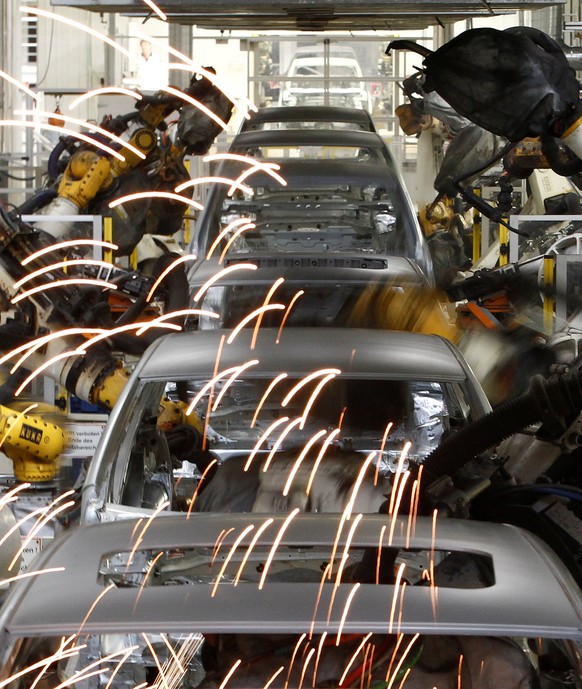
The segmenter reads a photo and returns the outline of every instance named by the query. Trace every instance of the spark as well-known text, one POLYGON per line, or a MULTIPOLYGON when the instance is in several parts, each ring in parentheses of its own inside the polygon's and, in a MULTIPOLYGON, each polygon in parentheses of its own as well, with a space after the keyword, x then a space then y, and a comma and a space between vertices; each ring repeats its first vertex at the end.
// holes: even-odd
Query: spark
POLYGON ((289 392, 283 400, 281 404, 282 407, 286 407, 287 405, 299 390, 316 378, 331 374, 339 375, 342 372, 338 369, 332 368, 324 368, 311 373, 306 376, 295 385, 289 392))
POLYGON ((347 515, 347 519, 351 519, 351 514, 360 488, 367 470, 369 466, 376 456, 377 452, 373 450, 367 457, 361 467, 354 485, 350 499, 346 507, 345 514, 347 515))
POLYGON ((419 468, 417 476, 418 487, 414 502, 413 517, 413 526, 412 530, 413 536, 416 534, 416 523, 418 511, 418 507, 420 495, 420 488, 423 469, 423 464, 419 468))
POLYGON ((227 241, 221 254, 218 261, 219 265, 223 264, 224 259, 230 248, 237 238, 243 234, 243 233, 255 228, 257 226, 253 223, 248 223, 238 228, 227 241))
POLYGON ((98 595, 92 603, 87 613, 83 619, 79 628, 77 634, 80 634, 86 623, 89 618, 99 603, 103 598, 106 595, 112 590, 116 588, 115 582, 114 584, 113 582, 106 587, 105 587, 103 591, 98 595))
POLYGON ((206 260, 210 260, 214 251, 219 245, 222 240, 235 228, 241 225, 248 226, 253 228, 257 226, 254 223, 250 222, 250 218, 242 218, 238 218, 229 223, 218 235, 210 247, 206 256, 206 260))
POLYGON ((231 344, 240 332, 248 323, 261 314, 267 311, 280 310, 284 310, 285 307, 281 304, 278 303, 274 304, 270 304, 261 306, 254 310, 241 320, 239 324, 235 327, 227 339, 227 344, 231 344))
POLYGON ((324 377, 317 385, 313 391, 306 404, 301 418, 302 420, 300 425, 300 429, 303 429, 307 420, 310 411, 317 397, 326 384, 330 381, 336 377, 336 374, 332 373, 324 377))
POLYGON ((95 266, 102 267, 108 270, 111 268, 111 264, 105 262, 100 260, 92 259, 73 259, 59 262, 41 268, 29 274, 20 280, 14 283, 13 287, 16 291, 25 283, 50 271, 66 267, 91 265, 95 266))
MULTIPOLYGON (((0 497, 0 506, 3 506, 18 499, 17 493, 21 491, 25 490, 31 487, 30 483, 26 482, 26 483, 19 484, 0 497)), ((23 413, 24 413, 39 405, 35 404, 29 406, 23 413)), ((0 540, 0 545, 5 541, 5 537, 0 540)))
POLYGON ((248 547, 246 552, 241 561, 241 563, 234 579, 233 586, 235 587, 237 586, 247 561, 258 540, 262 534, 274 521, 273 517, 269 517, 259 528, 255 533, 248 547))
POLYGON ((211 597, 215 596, 218 586, 225 571, 236 550, 246 535, 250 533, 254 529, 254 525, 252 524, 245 528, 233 543, 228 554, 225 558, 221 568, 218 574, 210 595, 211 597))
MULTIPOLYGON (((278 288, 284 281, 284 277, 279 277, 273 284, 270 288, 265 298, 262 306, 264 307, 268 305, 275 292, 278 288)), ((258 315, 254 329, 252 338, 251 343, 251 350, 254 350, 258 334, 264 315, 264 311, 258 315)))
MULTIPOLYGON (((111 675, 104 689, 110 689, 113 682, 118 673, 122 668, 122 667, 133 652, 137 647, 130 647, 127 651, 127 653, 122 656, 116 664, 111 673, 111 675)), ((29 689, 33 689, 32 687, 29 689)))
POLYGON ((336 646, 339 646, 342 632, 349 609, 351 605, 353 599, 361 584, 358 581, 353 587, 349 594, 344 607, 341 618, 336 638, 336 646))
POLYGON ((250 196, 254 195, 254 190, 247 185, 239 183, 234 179, 217 176, 208 176, 206 177, 200 177, 188 180, 182 183, 173 190, 178 193, 187 188, 193 187, 202 184, 220 184, 229 185, 232 190, 227 193, 230 197, 236 188, 250 196))
POLYGON ((291 659, 284 687, 284 689, 287 689, 293 666, 296 656, 301 645, 307 634, 303 633, 298 640, 295 646, 291 659))
POLYGON ((403 467, 406 457, 411 446, 411 442, 406 442, 401 452, 399 460, 396 467, 394 480, 393 487, 390 498, 388 513, 389 515, 393 515, 394 505, 395 499, 397 491, 398 483, 400 479, 403 472, 403 467))
POLYGON ((178 98, 200 110, 202 112, 208 117, 214 121, 223 129, 227 129, 228 124, 221 119, 218 115, 202 103, 186 93, 171 86, 166 86, 161 88, 161 91, 168 93, 178 98))
POLYGON ((268 689, 270 686, 279 675, 284 670, 284 666, 280 666, 280 668, 274 672, 264 685, 263 689, 268 689))
POLYGON ((168 265, 162 272, 155 281, 152 286, 146 298, 146 301, 149 302, 153 296, 158 287, 168 274, 175 268, 179 265, 186 262, 198 260, 196 254, 187 254, 177 258, 168 265))
POLYGON ((397 600, 399 592, 400 583, 402 579, 403 573, 406 566, 405 563, 401 563, 398 570, 394 585, 394 590, 392 598, 392 602, 390 612, 388 633, 392 635, 393 628, 393 624, 397 600))
POLYGON ((258 404, 250 424, 250 428, 253 428, 264 403, 272 390, 280 381, 286 378, 288 374, 285 371, 276 377, 269 385, 266 390, 258 404))
POLYGON ((248 177, 248 175, 260 170, 274 178, 283 186, 287 185, 286 180, 275 172, 281 168, 280 164, 265 162, 251 157, 238 154, 228 153, 218 153, 206 155, 202 158, 203 162, 214 162, 220 160, 230 160, 244 163, 250 165, 249 169, 236 180, 241 182, 241 178, 246 172, 248 177))
POLYGON ((404 595, 406 588, 408 582, 404 581, 400 589, 399 605, 399 609, 398 628, 399 629, 401 628, 402 618, 403 613, 404 595))
POLYGON ((255 444, 244 466, 243 471, 248 471, 249 467, 260 448, 272 431, 279 426, 289 421, 289 417, 285 416, 278 419, 269 426, 260 437, 255 444))
MULTIPOLYGON (((75 124, 88 129, 91 131, 99 133, 126 148, 143 160, 147 157, 143 152, 125 140, 121 138, 112 132, 101 127, 95 124, 92 124, 82 119, 76 118, 59 113, 59 119, 71 124, 75 124)), ((54 117, 54 113, 43 111, 26 109, 18 110, 14 110, 14 114, 19 115, 34 115, 42 117, 50 118, 54 117)))
POLYGON ((431 544, 429 570, 430 577, 431 605, 432 605, 433 617, 436 622, 436 611, 438 594, 435 579, 434 567, 435 565, 434 560, 436 533, 436 524, 438 513, 438 509, 434 509, 432 517, 431 544))
POLYGON ((15 86, 20 90, 24 92, 36 102, 40 97, 24 84, 4 71, 0 70, 0 78, 2 78, 9 82, 15 86))
POLYGON ((322 445, 322 446, 314 464, 306 488, 306 495, 310 495, 311 488, 317 471, 326 451, 329 446, 333 441, 340 433, 340 429, 336 427, 329 435, 322 445))
MULTIPOLYGON (((3 364, 11 358, 16 355, 27 350, 35 351, 51 341, 63 337, 80 334, 86 334, 88 330, 91 332, 102 332, 101 329, 72 328, 70 329, 60 331, 43 336, 31 342, 26 343, 12 350, 0 358, 0 365, 3 364)), ((18 365, 15 365, 11 372, 12 374, 18 365)))
POLYGON ((213 376, 213 378, 204 385, 192 400, 186 411, 186 416, 189 416, 204 396, 220 379, 224 378, 232 373, 242 372, 246 368, 252 365, 259 363, 258 360, 253 360, 240 365, 227 368, 213 376))
MULTIPOLYGON (((183 309, 181 310, 171 311, 156 318, 148 322, 137 330, 136 334, 139 336, 153 327, 161 327, 161 324, 165 321, 173 318, 190 315, 194 315, 203 316, 211 318, 219 318, 219 314, 212 311, 201 309, 183 309)), ((176 326, 181 330, 182 326, 176 326)))
POLYGON ((197 210, 203 210, 203 206, 197 202, 184 196, 172 192, 156 191, 146 191, 129 194, 118 198, 112 201, 108 204, 109 208, 114 208, 126 202, 148 198, 164 198, 181 202, 191 206, 197 210))
POLYGON ((318 592, 314 608, 313 615, 310 627, 310 638, 312 637, 315 625, 315 621, 321 598, 323 587, 326 579, 331 577, 331 574, 333 566, 333 560, 329 560, 331 561, 326 565, 321 577, 318 589, 318 592))
POLYGON ((307 655, 303 665, 298 686, 298 689, 302 688, 303 683, 307 669, 307 667, 312 657, 316 651, 316 648, 311 648, 307 655))
POLYGON ((401 681, 399 685, 398 689, 402 689, 408 677, 412 670, 412 667, 409 667, 405 672, 401 681))
POLYGON ((418 479, 415 479, 412 486, 411 492, 409 514, 408 522, 407 526, 406 543, 406 548, 410 548, 410 541, 412 526, 416 521, 416 515, 414 511, 417 499, 417 495, 419 490, 419 483, 418 479))
POLYGON ((26 578, 43 574, 61 572, 66 569, 63 567, 56 567, 54 568, 49 568, 42 570, 28 571, 12 577, 3 579, 0 580, 0 587, 10 583, 26 578))
POLYGON ((345 668, 343 673, 340 678, 338 684, 340 688, 348 674, 348 673, 356 658, 372 635, 372 631, 364 637, 354 652, 351 658, 345 668))
POLYGON ((281 433, 273 445, 263 466, 263 473, 266 473, 275 454, 287 436, 295 427, 300 425, 301 417, 292 421, 281 433))
POLYGON ((71 647, 67 650, 67 646, 74 640, 76 635, 73 635, 67 638, 62 638, 58 649, 51 655, 31 665, 12 675, 6 679, 0 682, 0 689, 36 669, 42 668, 40 677, 53 662, 66 659, 78 654, 82 650, 86 648, 86 644, 71 647))
POLYGON ((149 564, 146 571, 142 582, 139 588, 139 591, 136 597, 134 607, 134 611, 136 610, 140 599, 146 586, 147 582, 153 571, 155 566, 164 554, 163 550, 157 554, 149 564))
MULTIPOLYGON (((215 73, 204 68, 196 64, 187 56, 171 46, 141 32, 136 32, 137 37, 145 39, 156 45, 167 53, 175 56, 182 60, 186 65, 171 64, 171 68, 184 70, 203 76, 214 85, 219 88, 228 100, 239 108, 241 99, 246 102, 247 108, 256 112, 258 109, 249 99, 243 96, 240 99, 229 94, 227 90, 235 90, 222 77, 218 77, 215 73)), ((250 117, 246 114, 247 119, 250 117)))
POLYGON ((103 143, 80 132, 67 128, 47 123, 43 123, 21 120, 0 120, 0 126, 10 126, 40 129, 57 132, 61 134, 66 134, 70 136, 81 140, 91 145, 100 149, 123 162, 125 162, 125 157, 115 150, 103 143))
POLYGON ((118 245, 110 242, 99 240, 78 238, 80 239, 67 240, 42 248, 30 255, 21 261, 21 265, 24 266, 35 260, 41 256, 63 248, 76 247, 76 246, 85 245, 104 248, 111 250, 118 250, 118 245))
POLYGON ((399 671, 412 647, 420 635, 421 634, 417 633, 413 637, 404 651, 402 656, 389 680, 387 677, 388 683, 386 689, 390 689, 395 681, 399 671))
POLYGON ((259 582, 258 589, 262 590, 265 581, 268 573, 269 568, 274 557, 277 548, 286 530, 296 515, 300 512, 299 508, 295 508, 286 518, 273 542, 271 549, 268 556, 259 582))
MULTIPOLYGON (((383 435, 381 443, 379 453, 380 451, 380 457, 383 455, 386 441, 389 433, 393 426, 393 422, 389 422, 386 427, 383 435)), ((380 465, 379 461, 376 466, 376 470, 374 478, 374 485, 376 486, 378 483, 380 465)))
POLYGON ((154 326, 154 320, 146 323, 141 322, 128 324, 120 326, 107 330, 103 330, 86 342, 79 345, 75 351, 81 353, 85 353, 88 348, 105 339, 111 338, 117 334, 133 330, 136 330, 138 335, 147 330, 155 327, 177 331, 181 331, 182 327, 175 324, 158 322, 154 326))
POLYGON ((127 58, 131 58, 129 51, 108 36, 70 18, 48 11, 33 7, 22 5, 19 9, 22 13, 35 14, 50 19, 61 22, 85 32, 93 36, 106 43, 116 50, 124 54, 127 58))
POLYGON ((167 21, 167 17, 165 13, 152 1, 154 0, 143 0, 158 16, 162 21, 167 21))
POLYGON ((312 683, 312 687, 316 687, 316 677, 318 669, 322 651, 325 643, 325 639, 327 638, 328 632, 324 631, 321 635, 317 650, 317 654, 314 666, 313 676, 312 683))
POLYGON ((91 285, 107 289, 116 290, 118 286, 113 283, 104 280, 88 278, 76 278, 72 279, 68 279, 58 280, 51 283, 41 285, 30 289, 12 298, 10 303, 15 304, 26 298, 43 291, 49 289, 61 287, 69 285, 77 285, 81 284, 86 285, 91 285))
POLYGON ((396 644, 395 644, 386 675, 386 682, 392 673, 392 668, 394 664, 397 654, 401 644, 404 639, 404 633, 398 633, 396 644))
POLYGON ((381 527, 378 545, 378 553, 376 565, 376 575, 375 582, 378 586, 380 582, 380 569, 381 561, 382 545, 386 529, 386 524, 381 527))
POLYGON ((234 526, 226 530, 222 530, 217 539, 215 544, 211 561, 211 567, 214 566, 214 562, 223 543, 228 534, 234 531, 234 526))
MULTIPOLYGON (((238 184, 242 183, 252 175, 262 171, 266 172, 282 186, 287 186, 287 181, 280 175, 273 170, 275 169, 279 169, 280 165, 275 168, 271 167, 269 168, 262 168, 258 166, 253 166, 244 171, 237 177, 236 182, 238 184)), ((272 164, 266 163, 264 164, 268 166, 272 166, 272 164)), ((234 184, 231 188, 234 192, 234 184)), ((228 194, 230 195, 230 188, 228 194)))
POLYGON ((74 356, 81 356, 78 352, 70 350, 72 351, 63 352, 52 357, 34 370, 20 385, 15 392, 13 396, 18 397, 22 391, 26 388, 29 383, 37 377, 45 370, 58 361, 67 358, 74 356))
POLYGON ((187 518, 189 518, 193 508, 196 499, 203 483, 207 475, 212 467, 218 462, 216 458, 211 460, 211 461, 206 468, 197 484, 196 488, 193 494, 188 507, 187 518))
MULTIPOLYGON (((206 412, 203 425, 202 446, 203 452, 206 448, 207 442, 207 436, 210 419, 210 410, 214 393, 214 387, 212 387, 208 396, 206 412)), ((225 339, 225 335, 221 335, 216 354, 213 372, 214 378, 217 374, 222 354, 225 339)))
POLYGON ((394 511, 391 515, 390 531, 389 532, 388 545, 392 545, 392 541, 396 524, 398 512, 400 505, 405 485, 410 475, 409 470, 402 476, 402 480, 398 484, 398 494, 394 504, 394 511))
POLYGON ((220 685, 218 689, 225 689, 225 687, 228 682, 238 667, 241 663, 241 659, 238 659, 233 665, 229 671, 220 685))
POLYGON ((369 687, 371 680, 372 665, 374 652, 373 651, 373 646, 369 644, 365 647, 364 656, 362 664, 362 669, 360 677, 360 689, 363 689, 365 680, 366 672, 368 673, 368 687, 369 687))
POLYGON ((457 689, 461 689, 462 685, 462 670, 463 658, 463 654, 460 654, 459 659, 457 675, 457 689))
POLYGON ((289 492, 292 482, 303 461, 311 448, 322 436, 327 434, 327 431, 322 429, 315 434, 305 445, 294 464, 283 490, 283 496, 287 496, 289 492))
POLYGON ((290 302, 284 315, 279 329, 277 335, 276 340, 276 344, 279 344, 282 331, 285 324, 287 320, 292 308, 297 300, 305 293, 304 290, 299 290, 293 297, 290 302))
POLYGON ((23 553, 37 533, 52 519, 58 514, 70 507, 74 506, 75 502, 71 501, 66 502, 59 506, 51 510, 51 509, 57 502, 74 493, 74 490, 69 490, 51 502, 47 508, 45 516, 37 520, 32 528, 25 538, 23 538, 21 547, 16 553, 13 559, 8 566, 8 571, 10 571, 19 561, 23 553))
POLYGON ((338 587, 341 583, 341 578, 343 574, 343 571, 348 560, 349 552, 354 535, 359 523, 363 517, 363 514, 358 514, 353 523, 347 536, 339 566, 337 572, 335 586, 338 587))
POLYGON ((153 512, 148 518, 145 523, 140 533, 136 539, 136 541, 130 553, 128 560, 127 566, 129 567, 133 562, 133 558, 147 531, 155 518, 164 510, 170 505, 170 501, 166 500, 161 503, 153 512))
POLYGON ((107 94, 115 94, 128 96, 133 98, 138 101, 142 100, 143 96, 139 93, 133 90, 120 87, 110 86, 102 87, 90 90, 79 96, 70 103, 68 107, 69 111, 75 109, 79 104, 92 97, 107 94))
POLYGON ((212 412, 215 412, 217 410, 220 403, 225 394, 237 378, 245 371, 249 368, 258 364, 259 364, 259 360, 255 359, 251 360, 240 366, 232 373, 224 384, 222 388, 217 396, 215 400, 212 408, 212 412))
POLYGON ((256 264, 248 263, 237 263, 223 269, 213 276, 203 284, 194 296, 192 300, 194 302, 198 301, 209 288, 216 282, 232 272, 240 270, 257 270, 258 266, 256 264))
POLYGON ((158 675, 166 689, 170 689, 170 688, 167 682, 166 675, 163 669, 163 667, 155 650, 148 637, 146 633, 142 633, 141 635, 145 642, 154 660, 156 666, 158 670, 158 675))

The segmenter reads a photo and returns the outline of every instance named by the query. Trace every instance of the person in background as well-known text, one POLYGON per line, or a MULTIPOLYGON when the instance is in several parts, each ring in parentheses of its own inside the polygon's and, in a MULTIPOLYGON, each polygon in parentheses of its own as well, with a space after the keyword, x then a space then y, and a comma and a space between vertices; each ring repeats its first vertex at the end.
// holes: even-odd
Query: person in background
POLYGON ((160 56, 152 52, 152 45, 148 40, 142 39, 140 42, 140 55, 137 60, 136 84, 137 88, 143 91, 156 91, 168 84, 168 71, 167 64, 163 62, 160 56))

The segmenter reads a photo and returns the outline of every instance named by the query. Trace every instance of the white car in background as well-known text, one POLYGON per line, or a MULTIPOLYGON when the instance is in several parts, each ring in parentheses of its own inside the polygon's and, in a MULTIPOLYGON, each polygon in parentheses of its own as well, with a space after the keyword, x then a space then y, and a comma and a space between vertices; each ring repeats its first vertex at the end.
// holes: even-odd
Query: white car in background
POLYGON ((363 73, 354 51, 348 48, 333 47, 327 57, 324 53, 323 48, 311 47, 298 48, 290 64, 286 79, 280 91, 279 105, 286 106, 311 105, 340 106, 364 109, 371 112, 373 107, 372 98, 363 78, 363 73))

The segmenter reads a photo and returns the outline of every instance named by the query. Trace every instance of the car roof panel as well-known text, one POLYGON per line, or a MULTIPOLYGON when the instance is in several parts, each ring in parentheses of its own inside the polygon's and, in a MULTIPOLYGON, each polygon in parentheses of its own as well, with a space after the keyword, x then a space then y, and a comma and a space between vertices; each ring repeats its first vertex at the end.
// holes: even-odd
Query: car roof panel
MULTIPOLYGON (((266 515, 193 515, 189 519, 184 516, 160 516, 143 528, 144 522, 129 520, 78 528, 60 536, 37 560, 39 571, 55 569, 22 582, 2 610, 2 628, 15 635, 34 636, 77 633, 81 624, 85 633, 158 632, 242 632, 294 633, 309 632, 312 625, 315 633, 334 632, 343 627, 343 633, 369 631, 388 632, 391 603, 395 592, 393 584, 328 585, 268 581, 260 591, 256 583, 222 584, 213 597, 209 582, 184 585, 110 588, 98 583, 98 573, 103 555, 129 551, 139 537, 141 549, 152 551, 201 545, 213 548, 220 538, 227 549, 238 539, 241 549, 250 544, 253 532, 242 533, 249 526, 260 528, 266 515), (351 597, 349 612, 343 621, 345 607, 351 597), (67 591, 66 595, 55 596, 54 591, 67 591)), ((492 558, 496 581, 489 587, 474 589, 452 589, 444 587, 408 586, 403 597, 402 615, 398 628, 392 631, 455 634, 582 638, 582 601, 580 591, 555 555, 540 540, 512 526, 448 519, 438 520, 434 531, 431 517, 418 517, 410 546, 486 554, 492 558)), ((386 515, 364 515, 352 535, 346 527, 337 538, 338 515, 302 514, 293 516, 275 515, 257 543, 269 546, 276 542, 297 547, 337 544, 375 548, 390 522, 386 515)), ((391 544, 400 548, 407 547, 408 521, 397 519, 391 544)))
MULTIPOLYGON (((284 329, 280 338, 278 328, 261 328, 254 348, 250 348, 254 328, 242 329, 231 344, 223 347, 220 358, 221 369, 236 365, 257 358, 260 362, 246 373, 250 376, 270 375, 284 369, 291 375, 302 375, 320 368, 337 368, 350 377, 423 380, 438 382, 467 380, 467 373, 450 345, 439 337, 411 332, 358 329, 296 327, 284 329)), ((230 335, 231 331, 214 330, 175 334, 162 337, 142 358, 138 365, 140 378, 156 378, 196 376, 207 376, 214 368, 221 338, 230 335)))

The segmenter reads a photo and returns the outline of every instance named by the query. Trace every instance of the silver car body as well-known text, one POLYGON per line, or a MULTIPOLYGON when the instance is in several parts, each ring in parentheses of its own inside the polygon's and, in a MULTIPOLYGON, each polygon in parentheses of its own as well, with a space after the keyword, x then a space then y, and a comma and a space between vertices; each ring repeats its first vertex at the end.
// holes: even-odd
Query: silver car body
MULTIPOLYGON (((379 450, 387 422, 396 424, 384 451, 387 473, 408 439, 413 443, 410 456, 418 456, 418 462, 437 445, 442 434, 477 419, 490 410, 486 397, 460 353, 452 344, 435 336, 377 330, 299 327, 286 329, 261 328, 255 343, 253 328, 241 329, 230 344, 222 342, 235 331, 197 331, 160 338, 141 358, 110 417, 92 461, 83 488, 82 521, 91 522, 151 513, 165 501, 175 504, 178 481, 170 475, 168 453, 155 425, 160 399, 175 390, 180 380, 188 384, 188 399, 195 398, 211 429, 207 446, 222 467, 247 458, 273 422, 283 416, 293 419, 301 417, 305 400, 301 395, 283 411, 274 392, 256 420, 250 419, 273 380, 285 373, 280 394, 295 382, 324 369, 331 374, 328 384, 322 389, 302 431, 297 427, 281 447, 271 437, 259 454, 306 443, 313 433, 334 428, 346 407, 348 413, 336 442, 362 453, 379 450), (212 393, 209 382, 219 368, 215 387, 228 393, 212 413, 205 414, 212 393), (155 445, 163 454, 142 459, 155 445), (240 373, 232 385, 228 377, 241 366, 240 373)), ((177 469, 180 490, 195 491, 199 474, 177 469)), ((243 490, 240 482, 227 475, 224 492, 243 490)), ((381 492, 361 508, 367 511, 378 511, 381 492)), ((248 472, 241 477, 254 481, 248 472)))
POLYGON ((216 175, 234 180, 247 170, 254 159, 281 166, 278 172, 285 182, 279 181, 263 171, 255 171, 244 180, 253 193, 231 192, 225 184, 216 184, 207 197, 204 210, 197 221, 189 252, 194 257, 189 274, 190 283, 196 282, 195 273, 207 259, 217 267, 224 249, 223 263, 263 256, 319 260, 332 258, 350 259, 363 262, 401 255, 416 262, 428 280, 432 281, 432 264, 430 253, 402 178, 383 140, 373 132, 354 131, 298 130, 248 131, 235 137, 229 153, 248 156, 250 163, 229 161, 216 168, 216 175), (213 247, 220 232, 233 222, 246 220, 256 226, 247 230, 226 247, 234 232, 223 238, 219 247, 213 247))
POLYGON ((312 665, 308 675, 337 678, 352 667, 351 651, 360 639, 389 644, 389 657, 375 661, 391 684, 408 679, 411 687, 456 686, 468 678, 477 689, 495 686, 505 688, 581 686, 582 597, 566 570, 544 543, 515 527, 444 519, 435 528, 430 518, 418 518, 412 529, 406 520, 389 521, 386 515, 351 517, 338 532, 337 515, 297 515, 268 517, 255 515, 199 515, 158 518, 149 523, 135 520, 77 528, 63 535, 41 554, 37 563, 40 574, 17 584, 0 613, 0 679, 5 683, 17 671, 25 678, 9 684, 16 689, 44 677, 50 686, 66 682, 89 689, 132 687, 149 677, 169 686, 210 687, 228 680, 243 686, 264 686, 272 673, 268 660, 288 669, 274 686, 300 686, 309 662, 298 662, 291 680, 292 663, 303 640, 312 660, 319 646, 322 666, 312 665), (403 584, 403 579, 362 583, 357 578, 366 571, 365 561, 385 554, 406 559, 422 552, 429 557, 433 584, 403 584), (438 572, 453 556, 461 554, 467 562, 486 561, 491 577, 466 579, 464 585, 438 572), (396 670, 390 660, 401 642, 412 645, 422 635, 406 670, 398 673, 406 655, 401 648, 396 670), (446 675, 439 671, 438 661, 452 651, 452 665, 446 675), (201 650, 205 643, 217 652, 210 665, 201 650), (336 658, 335 667, 329 668, 326 636, 336 658), (333 561, 334 575, 327 580, 325 569, 333 561), (425 650, 437 643, 436 655, 425 650), (428 668, 424 657, 438 663, 428 668))
POLYGON ((376 132, 376 128, 369 112, 361 108, 351 108, 335 106, 307 106, 288 106, 261 108, 256 113, 251 113, 249 119, 243 119, 239 133, 262 130, 297 129, 351 129, 362 131, 376 132))

